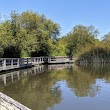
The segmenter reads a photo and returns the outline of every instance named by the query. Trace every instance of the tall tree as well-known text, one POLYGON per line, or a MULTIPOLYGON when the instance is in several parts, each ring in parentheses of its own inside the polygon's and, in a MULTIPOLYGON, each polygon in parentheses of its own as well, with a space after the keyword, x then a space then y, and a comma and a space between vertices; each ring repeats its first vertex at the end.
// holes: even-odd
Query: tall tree
POLYGON ((71 32, 67 34, 68 38, 67 53, 67 55, 79 54, 83 48, 84 49, 88 45, 94 44, 95 41, 98 34, 98 30, 96 29, 92 26, 87 26, 89 27, 81 25, 76 25, 71 32))

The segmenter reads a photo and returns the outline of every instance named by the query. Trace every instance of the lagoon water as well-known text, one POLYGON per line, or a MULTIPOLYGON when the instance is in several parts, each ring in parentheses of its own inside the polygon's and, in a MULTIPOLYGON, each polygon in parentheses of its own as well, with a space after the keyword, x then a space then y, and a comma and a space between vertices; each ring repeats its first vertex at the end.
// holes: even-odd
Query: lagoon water
POLYGON ((33 68, 15 71, 5 74, 0 75, 0 92, 2 92, 9 96, 18 101, 24 105, 32 109, 33 110, 110 110, 110 65, 100 65, 78 66, 69 64, 66 64, 62 65, 44 65, 46 66, 41 65, 33 68))

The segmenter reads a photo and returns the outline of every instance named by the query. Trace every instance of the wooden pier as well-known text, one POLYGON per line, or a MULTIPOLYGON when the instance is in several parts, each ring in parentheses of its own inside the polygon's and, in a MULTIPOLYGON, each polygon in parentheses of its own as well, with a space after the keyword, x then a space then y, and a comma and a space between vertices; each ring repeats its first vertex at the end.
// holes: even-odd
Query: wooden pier
POLYGON ((6 95, 0 92, 0 110, 32 110, 28 108, 18 102, 6 95))
MULTIPOLYGON (((46 69, 50 70, 57 69, 66 68, 70 67, 70 65, 66 65, 66 64, 67 63, 71 63, 74 61, 72 60, 67 57, 35 57, 33 58, 1 58, 0 61, 0 72, 5 71, 13 70, 23 68, 35 66, 31 69, 27 69, 27 70, 22 72, 22 74, 19 72, 22 70, 10 71, 12 72, 7 72, 7 74, 1 74, 0 77, 0 83, 4 85, 2 86, 6 86, 10 83, 13 83, 15 81, 19 81, 23 76, 24 78, 27 74, 31 74, 33 75, 44 72, 44 65, 39 65, 41 64, 65 64, 65 65, 50 65, 46 66, 49 67, 46 69), (38 65, 39 66, 36 66, 34 65, 38 65)), ((11 98, 0 92, 0 110, 32 110, 28 108, 11 98)))
POLYGON ((70 63, 74 62, 74 60, 69 58, 70 57, 34 57, 30 58, 1 58, 0 61, 0 72, 3 71, 11 70, 18 69, 22 68, 31 67, 35 65, 42 64, 46 64, 44 63, 49 64, 61 64, 70 63))

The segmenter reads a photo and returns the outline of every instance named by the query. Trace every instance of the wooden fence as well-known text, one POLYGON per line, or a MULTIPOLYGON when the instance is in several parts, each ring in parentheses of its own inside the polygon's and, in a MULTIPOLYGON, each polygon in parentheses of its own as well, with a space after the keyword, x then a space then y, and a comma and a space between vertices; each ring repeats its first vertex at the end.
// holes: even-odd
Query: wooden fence
POLYGON ((38 64, 46 64, 44 63, 51 64, 56 64, 65 63, 69 63, 73 62, 73 59, 71 59, 68 57, 34 57, 30 58, 1 58, 0 61, 0 71, 4 71, 9 70, 22 68, 26 67, 30 67, 38 64))

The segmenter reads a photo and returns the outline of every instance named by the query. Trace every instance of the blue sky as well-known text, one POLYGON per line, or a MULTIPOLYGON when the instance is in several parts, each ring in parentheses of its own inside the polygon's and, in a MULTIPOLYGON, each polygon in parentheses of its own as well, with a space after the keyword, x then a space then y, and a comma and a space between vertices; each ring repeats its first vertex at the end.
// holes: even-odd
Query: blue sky
POLYGON ((27 10, 32 10, 37 12, 41 14, 43 14, 48 18, 52 19, 54 22, 59 23, 62 29, 61 32, 62 35, 64 35, 69 32, 72 28, 74 26, 79 24, 86 25, 93 25, 97 28, 99 29, 100 33, 99 37, 97 38, 101 38, 104 34, 107 34, 110 30, 110 0, 1 0, 0 3, 0 12, 3 18, 5 14, 6 15, 9 15, 12 10, 16 10, 16 12, 20 13, 27 10))

